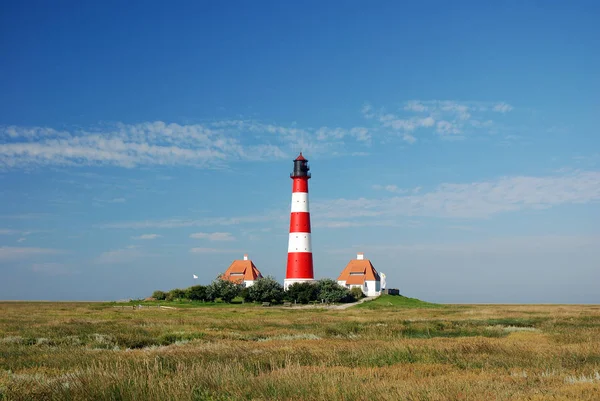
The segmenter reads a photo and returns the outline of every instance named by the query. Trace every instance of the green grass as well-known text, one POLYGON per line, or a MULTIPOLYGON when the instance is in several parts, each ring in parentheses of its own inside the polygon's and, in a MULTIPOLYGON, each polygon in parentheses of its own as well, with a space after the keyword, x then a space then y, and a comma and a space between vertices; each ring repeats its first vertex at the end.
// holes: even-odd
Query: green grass
POLYGON ((57 303, 0 303, 0 400, 149 400, 251 400, 316 401, 335 400, 358 401, 363 399, 430 401, 460 400, 539 401, 547 399, 597 401, 600 387, 600 308, 595 306, 551 305, 438 305, 398 296, 382 296, 369 308, 264 308, 247 305, 215 304, 223 307, 131 308, 115 308, 113 304, 57 303))
POLYGON ((426 302, 415 298, 411 298, 400 295, 382 295, 373 300, 364 302, 353 307, 355 308, 376 309, 401 308, 443 308, 444 305, 426 302))
POLYGON ((154 307, 163 306, 181 308, 217 307, 220 308, 236 308, 242 305, 245 307, 257 306, 258 304, 244 302, 241 297, 234 298, 231 303, 226 303, 219 300, 215 302, 208 302, 185 300, 165 301, 167 300, 158 301, 136 300, 132 300, 128 302, 112 302, 100 304, 102 307, 107 306, 112 306, 119 307, 117 306, 132 307, 140 305, 147 307, 154 307))

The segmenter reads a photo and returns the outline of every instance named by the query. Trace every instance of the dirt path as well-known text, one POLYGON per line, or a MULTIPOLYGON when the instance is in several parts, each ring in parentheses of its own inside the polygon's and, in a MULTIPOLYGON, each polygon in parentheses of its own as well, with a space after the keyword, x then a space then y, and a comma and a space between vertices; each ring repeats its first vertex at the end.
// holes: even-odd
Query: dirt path
POLYGON ((324 309, 343 310, 361 303, 372 300, 379 296, 373 296, 371 297, 366 297, 356 302, 352 303, 333 305, 324 304, 306 305, 294 305, 287 307, 279 306, 280 308, 291 309, 315 309, 319 308, 324 309))

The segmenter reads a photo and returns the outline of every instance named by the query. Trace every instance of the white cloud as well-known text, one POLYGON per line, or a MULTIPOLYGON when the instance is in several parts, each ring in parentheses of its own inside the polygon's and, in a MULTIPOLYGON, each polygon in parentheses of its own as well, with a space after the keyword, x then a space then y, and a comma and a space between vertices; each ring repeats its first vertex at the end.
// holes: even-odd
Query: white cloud
POLYGON ((476 129, 480 131, 491 126, 495 123, 483 114, 488 111, 494 111, 505 113, 513 109, 511 105, 504 103, 467 102, 443 100, 430 100, 426 101, 416 100, 411 100, 404 103, 399 114, 391 113, 382 109, 375 111, 371 105, 363 107, 362 113, 365 118, 373 120, 380 124, 371 130, 378 133, 378 137, 387 130, 391 134, 395 133, 410 144, 415 143, 420 133, 436 133, 444 139, 461 139, 465 137, 456 135, 468 133, 476 129), (428 114, 425 118, 424 113, 428 114))
POLYGON ((415 193, 419 192, 421 188, 417 187, 412 189, 405 188, 401 188, 396 185, 390 184, 386 185, 382 185, 377 184, 373 185, 372 184, 372 189, 377 190, 382 190, 393 193, 403 194, 411 192, 415 193))
POLYGON ((403 136, 403 140, 411 144, 414 144, 412 143, 416 142, 416 138, 413 136, 409 134, 404 134, 403 136))
POLYGON ((0 235, 14 235, 19 233, 20 232, 15 230, 9 229, 0 229, 0 235))
POLYGON ((518 253, 534 253, 539 252, 548 253, 579 249, 592 249, 597 250, 597 245, 600 241, 600 237, 594 236, 518 236, 507 238, 495 238, 472 241, 433 243, 395 244, 361 244, 349 249, 333 249, 328 252, 335 254, 342 254, 353 253, 355 249, 367 249, 372 252, 417 253, 451 253, 460 254, 485 253, 497 254, 518 253))
POLYGON ((370 217, 391 218, 401 216, 419 216, 449 218, 487 218, 499 213, 515 211, 550 208, 558 205, 587 203, 600 201, 600 172, 592 171, 577 171, 573 173, 542 177, 522 176, 504 177, 494 181, 487 181, 463 184, 446 183, 429 192, 379 199, 360 198, 356 199, 337 199, 326 201, 313 200, 311 211, 315 219, 346 219, 350 214, 357 218, 370 217))
POLYGON ((22 237, 17 240, 18 243, 22 243, 22 242, 26 241, 26 238, 24 237, 22 237))
POLYGON ((128 168, 144 165, 185 165, 203 168, 220 168, 233 161, 260 161, 286 158, 300 148, 311 154, 331 154, 332 150, 344 149, 345 141, 368 142, 371 137, 368 127, 338 127, 302 128, 265 123, 253 120, 226 120, 203 124, 183 125, 159 121, 134 124, 117 124, 61 132, 45 127, 0 127, 0 168, 17 168, 53 165, 64 166, 110 165, 128 168), (2 144, 3 137, 11 139, 2 144))
POLYGON ((444 135, 453 134, 460 134, 461 130, 457 124, 446 121, 439 121, 436 126, 436 128, 437 132, 444 135))
POLYGON ((173 228, 194 227, 226 226, 244 224, 251 224, 272 221, 280 220, 285 218, 289 218, 289 214, 281 213, 272 213, 264 215, 258 214, 246 216, 230 217, 219 217, 200 219, 176 219, 154 220, 128 221, 108 223, 97 225, 100 228, 123 229, 173 228))
POLYGON ((44 213, 21 213, 23 214, 5 215, 0 215, 0 219, 13 219, 20 220, 39 219, 51 216, 50 214, 44 213))
POLYGON ((198 233, 194 233, 189 236, 190 238, 199 239, 207 239, 211 241, 230 241, 235 240, 231 233, 227 232, 220 232, 206 233, 200 232, 198 233))
POLYGON ((419 112, 424 112, 428 111, 428 107, 423 104, 423 103, 415 100, 406 102, 404 109, 404 110, 408 111, 419 112))
POLYGON ((52 255, 64 253, 64 251, 57 249, 46 248, 24 247, 8 247, 4 246, 0 248, 0 260, 17 259, 22 259, 44 255, 52 255))
POLYGON ((131 245, 124 248, 111 250, 104 252, 96 259, 96 263, 101 264, 117 264, 129 262, 144 257, 150 256, 134 245, 131 245))
POLYGON ((237 249, 228 249, 210 248, 194 247, 196 248, 191 248, 190 251, 192 253, 240 253, 244 251, 237 249))
POLYGON ((132 239, 143 240, 151 240, 156 239, 162 237, 161 235, 157 234, 142 234, 142 235, 134 237, 132 237, 132 239))
POLYGON ((502 102, 495 105, 494 106, 492 110, 496 112, 505 113, 510 111, 513 110, 513 107, 506 103, 502 102))

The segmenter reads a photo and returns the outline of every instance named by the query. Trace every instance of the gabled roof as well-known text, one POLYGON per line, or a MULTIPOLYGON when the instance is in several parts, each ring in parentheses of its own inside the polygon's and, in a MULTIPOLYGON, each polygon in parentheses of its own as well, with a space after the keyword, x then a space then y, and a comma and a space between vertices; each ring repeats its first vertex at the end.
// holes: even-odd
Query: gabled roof
POLYGON ((347 285, 360 284, 364 284, 365 281, 380 281, 380 277, 379 274, 368 259, 358 259, 354 260, 351 260, 341 273, 337 280, 338 281, 345 281, 347 285))
POLYGON ((234 282, 240 283, 246 281, 253 281, 259 278, 262 278, 263 276, 251 260, 243 259, 245 260, 234 260, 232 263, 222 276, 222 278, 234 282))

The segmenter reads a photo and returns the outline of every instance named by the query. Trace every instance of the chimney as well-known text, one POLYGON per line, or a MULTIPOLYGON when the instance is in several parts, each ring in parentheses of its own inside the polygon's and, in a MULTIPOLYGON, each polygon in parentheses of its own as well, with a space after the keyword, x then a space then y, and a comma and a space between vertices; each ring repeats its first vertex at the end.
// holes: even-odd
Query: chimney
POLYGON ((244 259, 242 260, 248 260, 248 254, 244 254, 244 259))
POLYGON ((357 253, 357 260, 362 260, 364 259, 364 255, 361 251, 361 253, 357 253))

